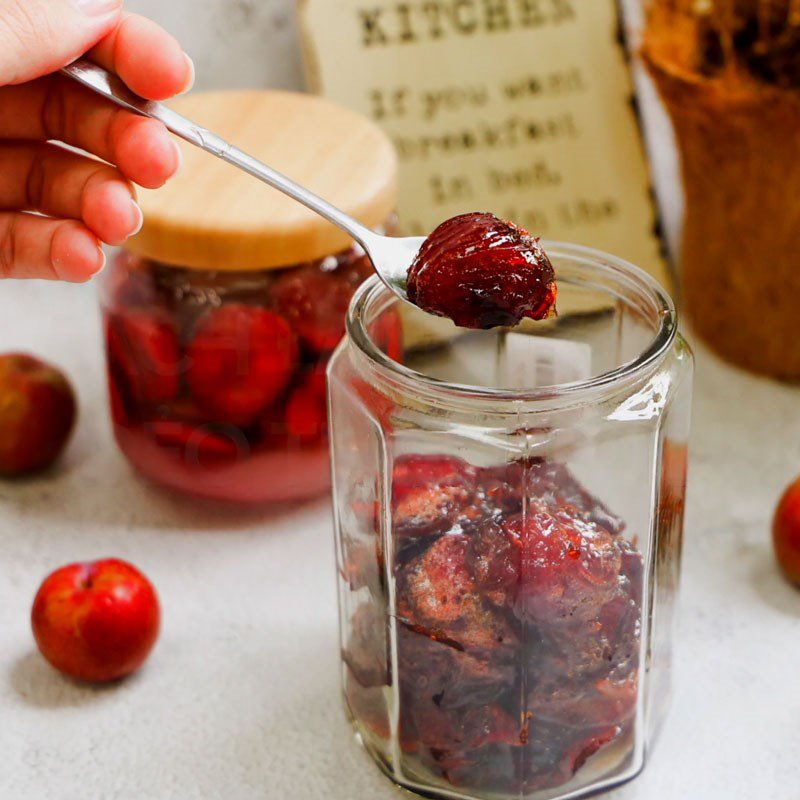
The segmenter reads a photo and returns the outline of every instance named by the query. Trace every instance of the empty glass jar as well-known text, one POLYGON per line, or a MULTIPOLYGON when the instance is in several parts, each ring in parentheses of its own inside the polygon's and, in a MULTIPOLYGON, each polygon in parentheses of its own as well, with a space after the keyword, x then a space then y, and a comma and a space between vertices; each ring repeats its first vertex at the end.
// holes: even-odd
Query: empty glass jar
MULTIPOLYGON (((328 359, 344 334, 346 310, 356 289, 372 272, 371 263, 346 235, 300 205, 197 149, 186 147, 183 173, 158 192, 142 193, 145 227, 112 261, 103 279, 102 294, 112 418, 117 443, 137 470, 159 484, 192 494, 241 504, 302 498, 322 493, 330 487, 325 374, 328 359)), ((225 92, 187 96, 176 103, 177 108, 300 181, 376 230, 391 224, 395 202, 396 160, 389 139, 369 121, 316 97, 278 92, 225 92)), ((397 351, 398 321, 383 331, 384 345, 397 351)))
POLYGON ((677 328, 674 306, 656 283, 632 265, 584 248, 552 244, 548 249, 559 277, 559 318, 511 330, 469 332, 433 348, 407 353, 404 367, 375 339, 397 300, 373 278, 360 289, 348 315, 348 333, 329 366, 336 531, 345 701, 350 717, 366 749, 390 779, 407 788, 443 798, 565 798, 593 792, 637 775, 664 714, 669 693, 673 616, 680 560, 693 359, 677 328))

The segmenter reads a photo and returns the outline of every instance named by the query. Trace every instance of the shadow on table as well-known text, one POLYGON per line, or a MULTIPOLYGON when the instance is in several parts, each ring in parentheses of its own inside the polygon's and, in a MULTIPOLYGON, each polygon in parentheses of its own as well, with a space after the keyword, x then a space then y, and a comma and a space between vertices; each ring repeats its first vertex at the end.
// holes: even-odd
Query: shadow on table
MULTIPOLYGON (((9 671, 9 685, 27 705, 44 709, 78 707, 99 701, 114 692, 123 685, 122 681, 101 685, 90 685, 76 681, 61 674, 51 667, 38 652, 32 651, 13 662, 9 671)), ((137 680, 137 675, 132 675, 123 682, 127 684, 137 680)))
POLYGON ((755 550, 752 555, 753 566, 751 574, 752 585, 760 599, 771 607, 786 616, 800 619, 800 593, 781 573, 777 565, 771 548, 767 543, 755 550))
POLYGON ((25 518, 38 517, 58 518, 59 524, 92 527, 142 527, 168 530, 209 531, 216 532, 234 529, 257 529, 287 520, 301 512, 330 507, 329 494, 304 502, 288 502, 246 507, 179 495, 157 486, 140 477, 117 456, 104 457, 102 468, 95 464, 91 470, 57 468, 23 480, 0 482, 0 503, 9 508, 16 508, 25 518))

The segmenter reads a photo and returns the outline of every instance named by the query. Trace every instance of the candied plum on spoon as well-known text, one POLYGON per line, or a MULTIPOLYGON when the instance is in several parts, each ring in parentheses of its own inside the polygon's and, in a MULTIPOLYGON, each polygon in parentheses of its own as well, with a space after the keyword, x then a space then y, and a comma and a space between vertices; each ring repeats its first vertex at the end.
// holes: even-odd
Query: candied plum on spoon
POLYGON ((538 239, 529 235, 526 231, 489 213, 471 213, 455 217, 443 223, 426 240, 409 269, 407 288, 408 299, 428 313, 452 319, 459 327, 483 329, 517 325, 524 317, 540 321, 553 313, 556 296, 555 272, 538 239))

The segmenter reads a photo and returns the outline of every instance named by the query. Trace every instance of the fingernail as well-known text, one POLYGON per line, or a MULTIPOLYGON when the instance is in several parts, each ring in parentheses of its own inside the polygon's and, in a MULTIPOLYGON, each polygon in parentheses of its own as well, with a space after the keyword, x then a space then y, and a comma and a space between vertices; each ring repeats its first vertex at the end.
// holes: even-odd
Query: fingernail
POLYGON ((133 209, 134 219, 134 228, 128 236, 134 236, 140 232, 142 228, 144 220, 143 213, 141 209, 135 201, 131 199, 131 204, 133 209))
POLYGON ((95 17, 107 15, 119 10, 122 5, 122 0, 71 0, 74 7, 85 15, 95 17))
POLYGON ((184 158, 183 153, 179 145, 174 140, 170 139, 171 144, 175 152, 176 156, 176 167, 173 173, 172 177, 180 173, 183 167, 184 162, 184 158))
POLYGON ((76 283, 84 283, 94 275, 102 271, 106 264, 106 253, 94 238, 86 237, 77 237, 68 251, 53 257, 53 266, 56 276, 61 280, 76 283))
POLYGON ((196 74, 195 71, 195 66, 193 60, 184 52, 184 58, 186 62, 188 70, 188 77, 184 87, 180 94, 188 93, 194 86, 196 74))

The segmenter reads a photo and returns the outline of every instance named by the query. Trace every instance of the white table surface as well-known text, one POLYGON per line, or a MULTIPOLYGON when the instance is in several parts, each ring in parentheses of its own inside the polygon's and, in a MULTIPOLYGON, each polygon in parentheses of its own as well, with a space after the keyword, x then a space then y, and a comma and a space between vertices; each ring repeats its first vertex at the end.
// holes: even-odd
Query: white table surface
MULTIPOLYGON (((243 800, 268 798, 389 800, 404 796, 382 777, 354 741, 340 706, 333 550, 329 505, 326 500, 260 514, 229 514, 174 500, 136 479, 112 443, 106 411, 98 318, 92 287, 0 283, 0 350, 27 349, 67 368, 80 394, 81 420, 64 462, 51 474, 22 483, 0 482, 0 798, 11 800, 243 800), (131 680, 99 691, 74 684, 52 671, 36 653, 28 624, 29 606, 40 581, 49 570, 71 561, 112 555, 129 559, 150 574, 162 597, 165 622, 160 642, 147 666, 131 680)), ((789 800, 800 797, 800 594, 781 580, 773 564, 767 528, 776 497, 789 478, 800 471, 800 391, 730 370, 699 348, 675 702, 664 733, 643 776, 607 797, 617 800, 789 800)))

